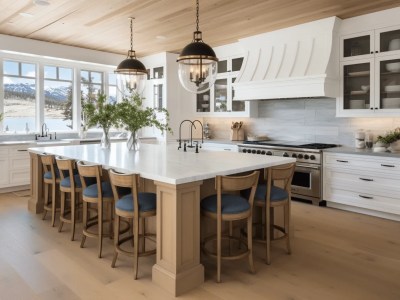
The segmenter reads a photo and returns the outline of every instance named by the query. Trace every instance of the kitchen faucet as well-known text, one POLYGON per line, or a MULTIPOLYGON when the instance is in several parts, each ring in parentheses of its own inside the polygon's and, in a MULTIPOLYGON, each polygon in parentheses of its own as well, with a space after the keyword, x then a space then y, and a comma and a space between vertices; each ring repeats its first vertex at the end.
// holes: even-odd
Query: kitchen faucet
POLYGON ((41 132, 41 137, 47 136, 47 134, 49 130, 45 122, 44 124, 43 122, 41 132))
POLYGON ((179 140, 178 140, 179 142, 178 151, 181 147, 181 141, 182 143, 181 134, 181 128, 183 123, 187 122, 191 123, 191 132, 190 141, 190 145, 186 147, 193 148, 191 147, 195 147, 192 144, 192 128, 194 127, 196 130, 196 125, 195 127, 194 122, 191 121, 187 119, 185 120, 184 120, 180 123, 179 132, 179 140))
MULTIPOLYGON (((195 125, 193 124, 197 122, 201 125, 202 137, 200 148, 201 148, 201 146, 204 142, 204 135, 203 124, 200 122, 202 121, 200 121, 196 119, 197 120, 195 120, 191 123, 193 123, 192 127, 193 126, 195 125)), ((196 127, 195 128, 196 130, 196 127)))

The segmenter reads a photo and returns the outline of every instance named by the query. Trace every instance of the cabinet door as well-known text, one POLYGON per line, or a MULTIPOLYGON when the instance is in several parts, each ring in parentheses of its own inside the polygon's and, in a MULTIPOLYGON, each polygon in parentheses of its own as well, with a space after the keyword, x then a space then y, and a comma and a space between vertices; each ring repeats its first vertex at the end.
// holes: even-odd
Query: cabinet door
MULTIPOLYGON (((236 100, 236 101, 234 100, 235 92, 233 87, 231 84, 231 97, 232 101, 231 106, 231 111, 234 112, 244 112, 246 109, 246 102, 244 101, 236 100)), ((233 83, 234 83, 236 79, 236 77, 234 77, 230 79, 232 84, 233 83)))
POLYGON ((358 60, 355 62, 351 62, 341 63, 341 82, 341 95, 339 101, 338 115, 347 116, 353 116, 371 114, 374 112, 375 105, 374 100, 374 74, 374 69, 373 60, 367 59, 362 60, 358 60))
POLYGON ((372 58, 374 54, 374 31, 368 31, 360 33, 343 36, 340 39, 340 56, 342 61, 346 61, 351 60, 356 58, 359 59, 372 58))
POLYGON ((1 168, 0 177, 0 186, 8 186, 9 184, 9 175, 8 160, 7 158, 3 158, 1 159, 0 160, 0 170, 1 168))
POLYGON ((375 93, 376 105, 380 108, 381 112, 390 113, 400 113, 400 55, 393 55, 391 56, 383 56, 376 59, 375 73, 376 79, 377 77, 376 84, 377 88, 375 93))
POLYGON ((400 55, 400 26, 395 26, 393 27, 389 27, 381 29, 375 31, 375 42, 376 48, 375 50, 379 51, 377 55, 379 56, 392 55, 400 55))
POLYGON ((228 78, 220 78, 215 81, 214 88, 214 112, 226 112, 228 109, 228 78))
POLYGON ((209 113, 210 111, 211 106, 210 105, 210 90, 209 90, 204 93, 196 95, 196 111, 198 112, 202 112, 209 113))

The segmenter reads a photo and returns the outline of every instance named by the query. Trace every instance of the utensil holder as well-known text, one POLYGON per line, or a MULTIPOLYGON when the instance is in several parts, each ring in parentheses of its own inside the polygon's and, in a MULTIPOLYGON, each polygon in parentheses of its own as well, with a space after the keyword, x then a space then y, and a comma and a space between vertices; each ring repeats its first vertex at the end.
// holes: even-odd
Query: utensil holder
POLYGON ((239 128, 232 128, 231 131, 230 136, 230 140, 233 141, 243 141, 244 139, 244 132, 243 128, 237 129, 239 128))

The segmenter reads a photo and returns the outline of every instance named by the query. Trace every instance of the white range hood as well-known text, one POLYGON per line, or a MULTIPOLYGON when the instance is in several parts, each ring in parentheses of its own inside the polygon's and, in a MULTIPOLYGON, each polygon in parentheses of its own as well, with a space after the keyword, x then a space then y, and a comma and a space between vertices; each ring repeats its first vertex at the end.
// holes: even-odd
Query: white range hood
POLYGON ((341 20, 336 17, 331 17, 247 38, 239 40, 240 45, 245 49, 246 55, 240 72, 234 85, 235 91, 235 100, 252 100, 307 97, 337 97, 339 93, 339 41, 337 33, 341 20))

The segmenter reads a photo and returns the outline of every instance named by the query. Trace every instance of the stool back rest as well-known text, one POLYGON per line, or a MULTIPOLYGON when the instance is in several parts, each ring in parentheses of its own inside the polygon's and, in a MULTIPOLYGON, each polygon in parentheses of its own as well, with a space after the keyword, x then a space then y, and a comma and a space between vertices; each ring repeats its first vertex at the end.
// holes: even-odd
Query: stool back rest
POLYGON ((61 181, 67 177, 70 177, 70 181, 71 189, 74 190, 76 185, 75 183, 74 170, 76 169, 76 165, 75 160, 71 159, 61 158, 63 157, 57 157, 56 160, 57 166, 60 172, 61 181))
POLYGON ((268 168, 268 179, 271 179, 271 184, 275 184, 273 183, 280 180, 283 184, 283 188, 290 193, 291 189, 291 184, 295 169, 295 163, 289 163, 291 164, 286 164, 286 165, 268 168))
POLYGON ((41 160, 43 167, 43 174, 49 172, 51 172, 52 177, 51 180, 54 184, 56 181, 56 172, 55 165, 56 167, 55 156, 53 155, 49 155, 45 154, 47 155, 41 155, 41 160))
POLYGON ((94 178, 95 180, 96 185, 97 183, 98 195, 103 195, 102 190, 101 178, 102 170, 102 166, 97 164, 86 164, 82 161, 78 161, 76 164, 78 169, 78 173, 79 173, 81 179, 82 189, 83 190, 87 188, 89 181, 91 185, 94 178))
POLYGON ((121 196, 118 189, 120 187, 130 188, 132 192, 133 205, 135 214, 139 212, 138 196, 139 182, 140 177, 139 174, 129 173, 119 173, 113 169, 109 169, 109 175, 113 192, 115 202, 119 200, 121 196))
POLYGON ((255 171, 250 174, 242 176, 216 176, 217 203, 217 213, 220 214, 221 212, 221 196, 223 192, 228 192, 243 191, 249 189, 251 189, 250 195, 248 200, 251 208, 253 207, 255 193, 257 188, 260 171, 255 171))

